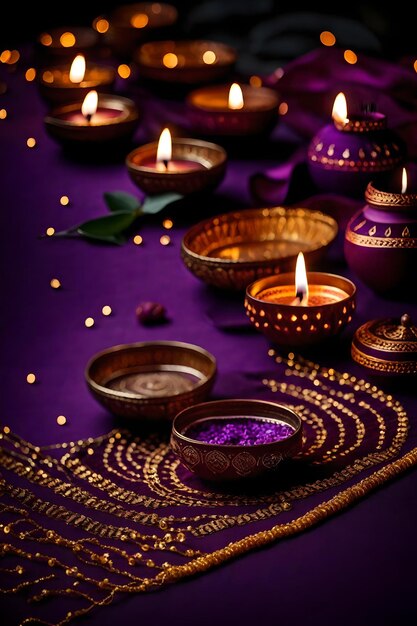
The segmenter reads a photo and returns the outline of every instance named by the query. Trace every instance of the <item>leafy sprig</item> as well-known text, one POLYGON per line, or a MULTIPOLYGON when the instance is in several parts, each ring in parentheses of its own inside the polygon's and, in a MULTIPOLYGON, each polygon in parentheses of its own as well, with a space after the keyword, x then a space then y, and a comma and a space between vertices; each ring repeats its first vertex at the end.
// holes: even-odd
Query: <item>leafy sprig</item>
POLYGON ((111 244, 121 245, 126 241, 128 232, 136 221, 143 216, 156 214, 172 203, 182 198, 181 194, 169 193, 146 197, 142 203, 136 196, 123 191, 104 192, 104 199, 110 214, 88 220, 65 230, 54 233, 53 237, 79 237, 111 244))

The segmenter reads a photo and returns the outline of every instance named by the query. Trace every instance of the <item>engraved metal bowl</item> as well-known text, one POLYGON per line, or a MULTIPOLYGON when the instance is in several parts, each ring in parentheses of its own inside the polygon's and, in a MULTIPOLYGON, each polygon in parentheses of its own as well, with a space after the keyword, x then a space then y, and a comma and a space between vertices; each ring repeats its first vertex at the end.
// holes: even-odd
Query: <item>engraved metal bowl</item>
POLYGON ((291 457, 300 451, 302 444, 302 420, 290 407, 267 401, 246 399, 233 399, 205 402, 185 409, 174 418, 171 434, 171 446, 182 462, 190 471, 205 479, 215 481, 230 481, 245 478, 254 478, 278 469, 284 459, 291 457), (210 444, 187 436, 187 430, 201 421, 216 418, 231 418, 256 418, 271 421, 281 421, 291 426, 295 431, 285 439, 262 444, 244 445, 210 444))
POLYGON ((134 134, 139 122, 139 113, 135 104, 132 100, 119 96, 99 94, 98 107, 102 106, 120 111, 120 117, 97 125, 84 125, 76 124, 66 119, 67 114, 79 112, 81 108, 81 102, 72 103, 57 107, 48 113, 44 120, 46 130, 51 137, 64 144, 81 144, 86 145, 116 142, 129 139, 134 134))
POLYGON ((319 261, 335 238, 338 231, 337 222, 330 216, 318 211, 300 208, 273 207, 269 208, 249 209, 223 214, 198 223, 187 232, 182 240, 181 253, 182 259, 187 268, 198 278, 211 285, 225 289, 243 290, 256 279, 293 270, 297 254, 302 251, 310 267, 319 261))
POLYGON ((281 296, 294 297, 295 273, 286 273, 257 280, 247 287, 244 305, 250 322, 274 344, 278 346, 298 347, 316 345, 329 340, 342 332, 346 325, 351 322, 356 305, 356 287, 353 282, 342 276, 320 272, 308 272, 308 279, 309 285, 326 286, 330 293, 334 290, 340 290, 342 296, 329 302, 305 306, 296 304, 283 303, 274 295, 279 292, 281 296))
POLYGON ((150 167, 149 163, 156 159, 158 141, 140 146, 129 153, 126 158, 126 166, 130 177, 137 187, 150 195, 162 193, 173 192, 185 195, 215 188, 220 184, 225 175, 227 162, 227 152, 220 146, 210 142, 186 138, 177 138, 172 143, 172 158, 181 160, 198 162, 202 165, 202 169, 179 171, 172 171, 162 172, 150 167))
POLYGON ((149 420, 170 420, 182 409, 206 399, 214 383, 216 372, 216 358, 201 347, 191 344, 173 341, 159 341, 117 345, 105 350, 93 356, 87 365, 85 375, 88 388, 97 401, 114 414, 125 417, 149 420))

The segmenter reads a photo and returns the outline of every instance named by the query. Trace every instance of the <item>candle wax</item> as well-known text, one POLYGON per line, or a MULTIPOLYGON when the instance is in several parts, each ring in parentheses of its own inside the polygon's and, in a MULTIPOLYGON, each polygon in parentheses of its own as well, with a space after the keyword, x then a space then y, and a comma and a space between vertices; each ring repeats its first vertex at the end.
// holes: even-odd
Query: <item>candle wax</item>
POLYGON ((97 111, 91 118, 90 122, 88 122, 85 116, 81 112, 81 110, 66 113, 60 116, 62 120, 70 122, 76 125, 85 126, 93 126, 103 124, 120 117, 125 116, 125 112, 121 110, 102 107, 98 107, 97 111))
POLYGON ((328 285, 319 285, 311 284, 309 287, 308 303, 304 305, 300 305, 295 295, 295 288, 291 285, 271 288, 260 292, 257 296, 258 300, 279 304, 298 306, 320 306, 335 303, 349 297, 349 294, 342 289, 328 285))
POLYGON ((163 173, 187 172, 205 169, 205 166, 201 162, 192 160, 180 159, 173 159, 168 162, 168 166, 167 170, 162 162, 156 162, 156 158, 151 160, 148 160, 141 163, 141 166, 158 171, 158 172, 163 173))

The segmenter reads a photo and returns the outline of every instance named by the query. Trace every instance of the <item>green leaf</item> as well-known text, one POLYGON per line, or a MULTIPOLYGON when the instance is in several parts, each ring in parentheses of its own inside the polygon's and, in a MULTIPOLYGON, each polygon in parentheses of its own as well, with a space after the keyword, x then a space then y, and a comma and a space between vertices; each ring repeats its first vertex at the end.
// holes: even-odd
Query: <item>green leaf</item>
POLYGON ((111 237, 120 234, 130 226, 137 217, 137 214, 127 211, 120 211, 112 214, 86 221, 78 226, 76 230, 79 234, 95 238, 111 237))
POLYGON ((111 212, 128 211, 133 212, 140 208, 141 204, 138 198, 133 195, 123 191, 116 191, 112 192, 108 192, 104 193, 104 198, 111 212))
POLYGON ((96 241, 100 241, 104 243, 116 244, 117 245, 122 245, 127 240, 121 235, 97 235, 89 233, 80 232, 76 231, 81 237, 96 241))
POLYGON ((159 212, 163 209, 168 205, 182 198, 183 196, 177 193, 168 193, 154 196, 150 196, 145 199, 141 208, 141 214, 155 214, 159 212))

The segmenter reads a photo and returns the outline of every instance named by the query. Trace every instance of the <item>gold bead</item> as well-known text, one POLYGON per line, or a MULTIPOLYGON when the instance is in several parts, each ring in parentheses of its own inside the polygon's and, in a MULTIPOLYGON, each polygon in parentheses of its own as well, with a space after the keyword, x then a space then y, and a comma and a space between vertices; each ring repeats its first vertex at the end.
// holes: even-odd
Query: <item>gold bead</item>
POLYGON ((165 520, 161 520, 159 523, 159 527, 163 530, 167 529, 168 525, 166 521, 165 520))
POLYGON ((137 538, 137 533, 134 531, 133 530, 130 534, 130 538, 133 540, 137 538))
POLYGON ((148 559, 146 562, 146 565, 149 567, 154 567, 155 565, 154 561, 152 559, 148 559))
POLYGON ((48 560, 48 566, 52 567, 56 564, 56 560, 53 558, 49 559, 48 560))
POLYGON ((135 558, 131 557, 128 560, 128 564, 131 566, 137 565, 136 564, 135 558))

